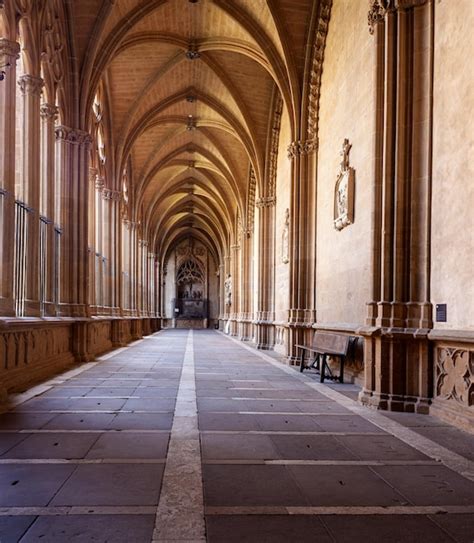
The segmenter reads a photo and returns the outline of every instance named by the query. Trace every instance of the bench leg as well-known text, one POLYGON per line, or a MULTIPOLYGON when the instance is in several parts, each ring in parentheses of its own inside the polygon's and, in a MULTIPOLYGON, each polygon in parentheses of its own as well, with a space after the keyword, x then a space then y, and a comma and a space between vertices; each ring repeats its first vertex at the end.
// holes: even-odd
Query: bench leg
POLYGON ((322 355, 322 364, 320 364, 320 383, 324 383, 325 378, 326 366, 327 365, 326 358, 326 354, 322 355))
POLYGON ((305 368, 304 358, 305 358, 304 354, 304 350, 302 349, 301 348, 300 365, 300 372, 302 373, 305 368))
POLYGON ((344 366, 345 358, 344 356, 340 356, 340 368, 339 379, 340 383, 343 383, 344 381, 344 366))

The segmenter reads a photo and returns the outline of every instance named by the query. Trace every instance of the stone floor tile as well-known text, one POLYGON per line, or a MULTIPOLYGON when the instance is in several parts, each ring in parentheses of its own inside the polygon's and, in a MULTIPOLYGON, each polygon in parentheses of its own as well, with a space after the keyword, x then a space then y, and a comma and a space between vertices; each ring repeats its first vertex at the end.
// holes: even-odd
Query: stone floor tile
POLYGON ((84 458, 91 447, 99 437, 96 433, 89 434, 85 433, 36 433, 29 436, 23 441, 8 451, 2 458, 31 459, 77 459, 84 458))
POLYGON ((349 451, 344 445, 338 442, 334 437, 321 435, 314 436, 310 435, 272 435, 271 440, 274 444, 281 458, 292 460, 356 460, 357 456, 349 451))
POLYGON ((441 464, 433 466, 376 466, 371 469, 385 479, 391 485, 408 498, 413 503, 417 505, 474 505, 474 483, 464 478, 441 464))
POLYGON ((204 502, 206 506, 228 506, 285 505, 302 506, 309 505, 302 492, 295 483, 285 466, 251 465, 203 465, 204 502))
POLYGON ((129 434, 117 432, 102 434, 87 454, 87 458, 123 459, 127 458, 132 459, 165 459, 169 440, 169 434, 142 434, 134 432, 129 434))
POLYGON ((358 415, 346 416, 342 415, 336 416, 329 416, 319 415, 314 419, 321 431, 334 432, 365 433, 363 432, 372 433, 377 433, 386 434, 386 432, 358 415))
POLYGON ((31 516, 0 516, 0 539, 1 543, 18 543, 23 535, 28 529, 35 519, 37 517, 31 516))
POLYGON ((168 430, 171 428, 173 417, 173 413, 159 414, 137 413, 119 413, 111 423, 109 427, 110 429, 123 430, 131 429, 136 430, 168 430))
POLYGON ((455 541, 445 532, 423 515, 347 515, 328 515, 321 518, 333 537, 336 543, 353 543, 357 542, 372 543, 451 543, 455 541))
POLYGON ((199 423, 199 427, 200 431, 211 430, 246 431, 247 430, 259 430, 261 429, 258 423, 258 416, 254 415, 241 415, 230 413, 228 414, 200 413, 198 417, 199 423))
POLYGON ((329 536, 319 518, 310 516, 256 515, 234 515, 230 516, 208 516, 206 520, 208 543, 330 543, 334 540, 329 536))
POLYGON ((397 506, 407 504, 408 500, 386 483, 366 466, 309 466, 291 466, 287 468, 311 505, 316 506, 397 506))
POLYGON ((6 453, 13 447, 28 437, 29 434, 19 433, 0 433, 0 456, 6 453))
POLYGON ((154 515, 69 515, 67 516, 47 516, 39 517, 27 532, 21 543, 46 542, 97 543, 149 543, 153 537, 154 515))
POLYGON ((20 430, 31 429, 41 429, 50 421, 55 417, 55 414, 30 413, 10 412, 8 413, 0 414, 0 432, 3 430, 9 430, 16 429, 20 430))
POLYGON ((316 421, 316 417, 312 416, 298 415, 272 415, 257 415, 256 417, 260 430, 271 431, 303 431, 310 432, 321 431, 316 421))
POLYGON ((49 423, 44 426, 45 429, 64 430, 104 430, 108 428, 116 416, 115 414, 101 413, 73 413, 69 414, 61 414, 55 415, 49 423))
POLYGON ((175 405, 175 399, 169 398, 164 399, 162 398, 136 398, 127 400, 123 406, 123 410, 140 411, 168 411, 173 412, 175 405))
POLYGON ((45 506, 49 502, 75 469, 76 465, 22 464, 8 464, 4 465, 0 465, 0 506, 6 507, 23 506, 45 506))
POLYGON ((269 437, 262 435, 250 435, 243 433, 238 435, 230 434, 220 434, 216 435, 210 434, 205 434, 201 436, 201 444, 203 460, 211 460, 216 459, 220 460, 227 459, 278 459, 280 455, 269 437))
POLYGON ((438 515, 428 516, 434 523, 442 528, 459 543, 472 543, 474 540, 474 514, 440 514, 438 515))
POLYGON ((337 436, 338 441, 353 452, 358 457, 363 460, 431 460, 430 458, 416 449, 404 443, 393 436, 388 435, 372 436, 337 436))
POLYGON ((164 466, 159 464, 101 464, 97 465, 79 465, 72 476, 56 495, 52 501, 51 505, 93 505, 97 506, 104 505, 154 505, 158 503, 159 492, 164 466))

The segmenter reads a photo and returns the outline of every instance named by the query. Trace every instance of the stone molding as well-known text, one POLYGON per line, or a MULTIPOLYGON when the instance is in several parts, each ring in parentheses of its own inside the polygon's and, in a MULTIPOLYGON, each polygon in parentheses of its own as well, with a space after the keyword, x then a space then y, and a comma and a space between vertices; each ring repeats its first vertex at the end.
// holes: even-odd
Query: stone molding
POLYGON ((271 139, 270 150, 270 156, 268 178, 268 195, 271 197, 275 197, 277 172, 277 166, 279 143, 281 124, 281 120, 283 108, 283 100, 279 94, 276 98, 273 114, 271 139))
POLYGON ((18 81, 18 84, 23 95, 29 95, 40 96, 44 85, 44 82, 42 78, 27 74, 20 77, 18 81))
POLYGON ((317 139, 309 139, 307 140, 300 140, 293 142, 289 145, 287 149, 288 153, 288 158, 291 159, 295 158, 296 156, 303 155, 311 154, 317 151, 318 145, 317 139))
POLYGON ((121 191, 116 190, 107 188, 103 188, 102 191, 102 196, 104 200, 108 200, 119 201, 121 200, 121 191))
POLYGON ((370 0, 370 6, 368 14, 368 20, 369 32, 372 36, 375 31, 375 26, 379 23, 383 21, 387 13, 399 10, 407 10, 424 4, 429 0, 370 0))
POLYGON ((256 202, 256 206, 259 208, 265 208, 274 207, 276 204, 276 197, 274 196, 267 196, 269 197, 265 197, 259 198, 256 202))
POLYGON ((75 145, 90 145, 93 140, 91 136, 88 132, 79 129, 75 129, 62 125, 55 128, 56 139, 65 141, 67 143, 75 145))
POLYGON ((49 104, 47 103, 43 103, 40 107, 40 116, 45 120, 54 122, 57 118, 59 112, 58 108, 54 105, 49 104))
POLYGON ((321 0, 320 5, 320 9, 313 50, 313 57, 310 75, 309 90, 308 113, 308 123, 307 132, 309 140, 317 139, 319 118, 319 104, 324 55, 329 22, 332 4, 332 0, 321 0))
POLYGON ((10 59, 15 61, 19 58, 20 50, 20 44, 14 41, 11 41, 5 38, 0 38, 0 56, 6 57, 10 57, 10 59))

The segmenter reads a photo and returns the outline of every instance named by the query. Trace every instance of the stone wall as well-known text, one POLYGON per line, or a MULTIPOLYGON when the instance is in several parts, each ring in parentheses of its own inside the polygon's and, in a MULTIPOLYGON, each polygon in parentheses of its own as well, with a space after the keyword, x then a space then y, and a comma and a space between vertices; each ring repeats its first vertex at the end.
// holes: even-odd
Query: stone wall
POLYGON ((94 360, 96 356, 117 347, 123 346, 131 341, 160 329, 160 319, 150 318, 113 319, 102 318, 97 319, 92 318, 79 320, 53 319, 44 320, 38 319, 5 319, 0 322, 0 401, 5 400, 8 393, 21 391, 35 383, 48 378, 78 363, 94 360))
POLYGON ((472 31, 474 23, 474 8, 472 0, 456 0, 454 10, 452 2, 444 1, 435 3, 435 53, 433 100, 433 163, 432 186, 432 253, 431 282, 432 300, 434 304, 447 303, 447 323, 435 323, 435 328, 474 330, 474 283, 473 279, 474 259, 473 211, 474 201, 474 164, 472 160, 472 124, 469 120, 474 110, 474 89, 471 60, 474 55, 474 40, 472 31))
POLYGON ((373 78, 374 54, 373 40, 367 29, 367 3, 359 1, 335 0, 332 7, 325 52, 321 86, 317 183, 317 245, 316 268, 316 303, 318 323, 364 323, 366 312, 366 303, 370 299, 371 225, 373 202, 372 188, 373 184, 373 148, 374 102, 373 78), (336 179, 340 169, 342 144, 346 137, 350 142, 349 165, 355 169, 355 199, 354 222, 339 231, 334 227, 334 204, 336 179))

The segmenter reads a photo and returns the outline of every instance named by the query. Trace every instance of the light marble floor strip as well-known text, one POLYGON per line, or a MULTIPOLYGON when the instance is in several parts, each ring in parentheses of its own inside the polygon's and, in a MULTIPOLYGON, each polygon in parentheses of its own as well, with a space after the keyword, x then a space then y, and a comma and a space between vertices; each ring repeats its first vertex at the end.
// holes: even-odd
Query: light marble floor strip
POLYGON ((156 510, 156 506, 46 506, 44 507, 0 507, 0 516, 48 516, 71 515, 149 515, 154 514, 156 510))
POLYGON ((181 377, 176 402, 175 412, 158 508, 156 514, 155 528, 153 536, 153 542, 178 541, 206 541, 201 466, 201 454, 199 436, 196 397, 194 356, 193 349, 193 330, 188 335, 181 377))
POLYGON ((329 398, 335 401, 349 410, 355 415, 359 415, 373 424, 428 456, 438 461, 467 479, 474 481, 474 462, 448 449, 404 426, 376 411, 366 407, 325 385, 314 381, 308 377, 277 361, 265 354, 244 344, 237 340, 222 333, 218 332, 229 340, 234 342, 255 355, 267 361, 273 366, 329 398))

